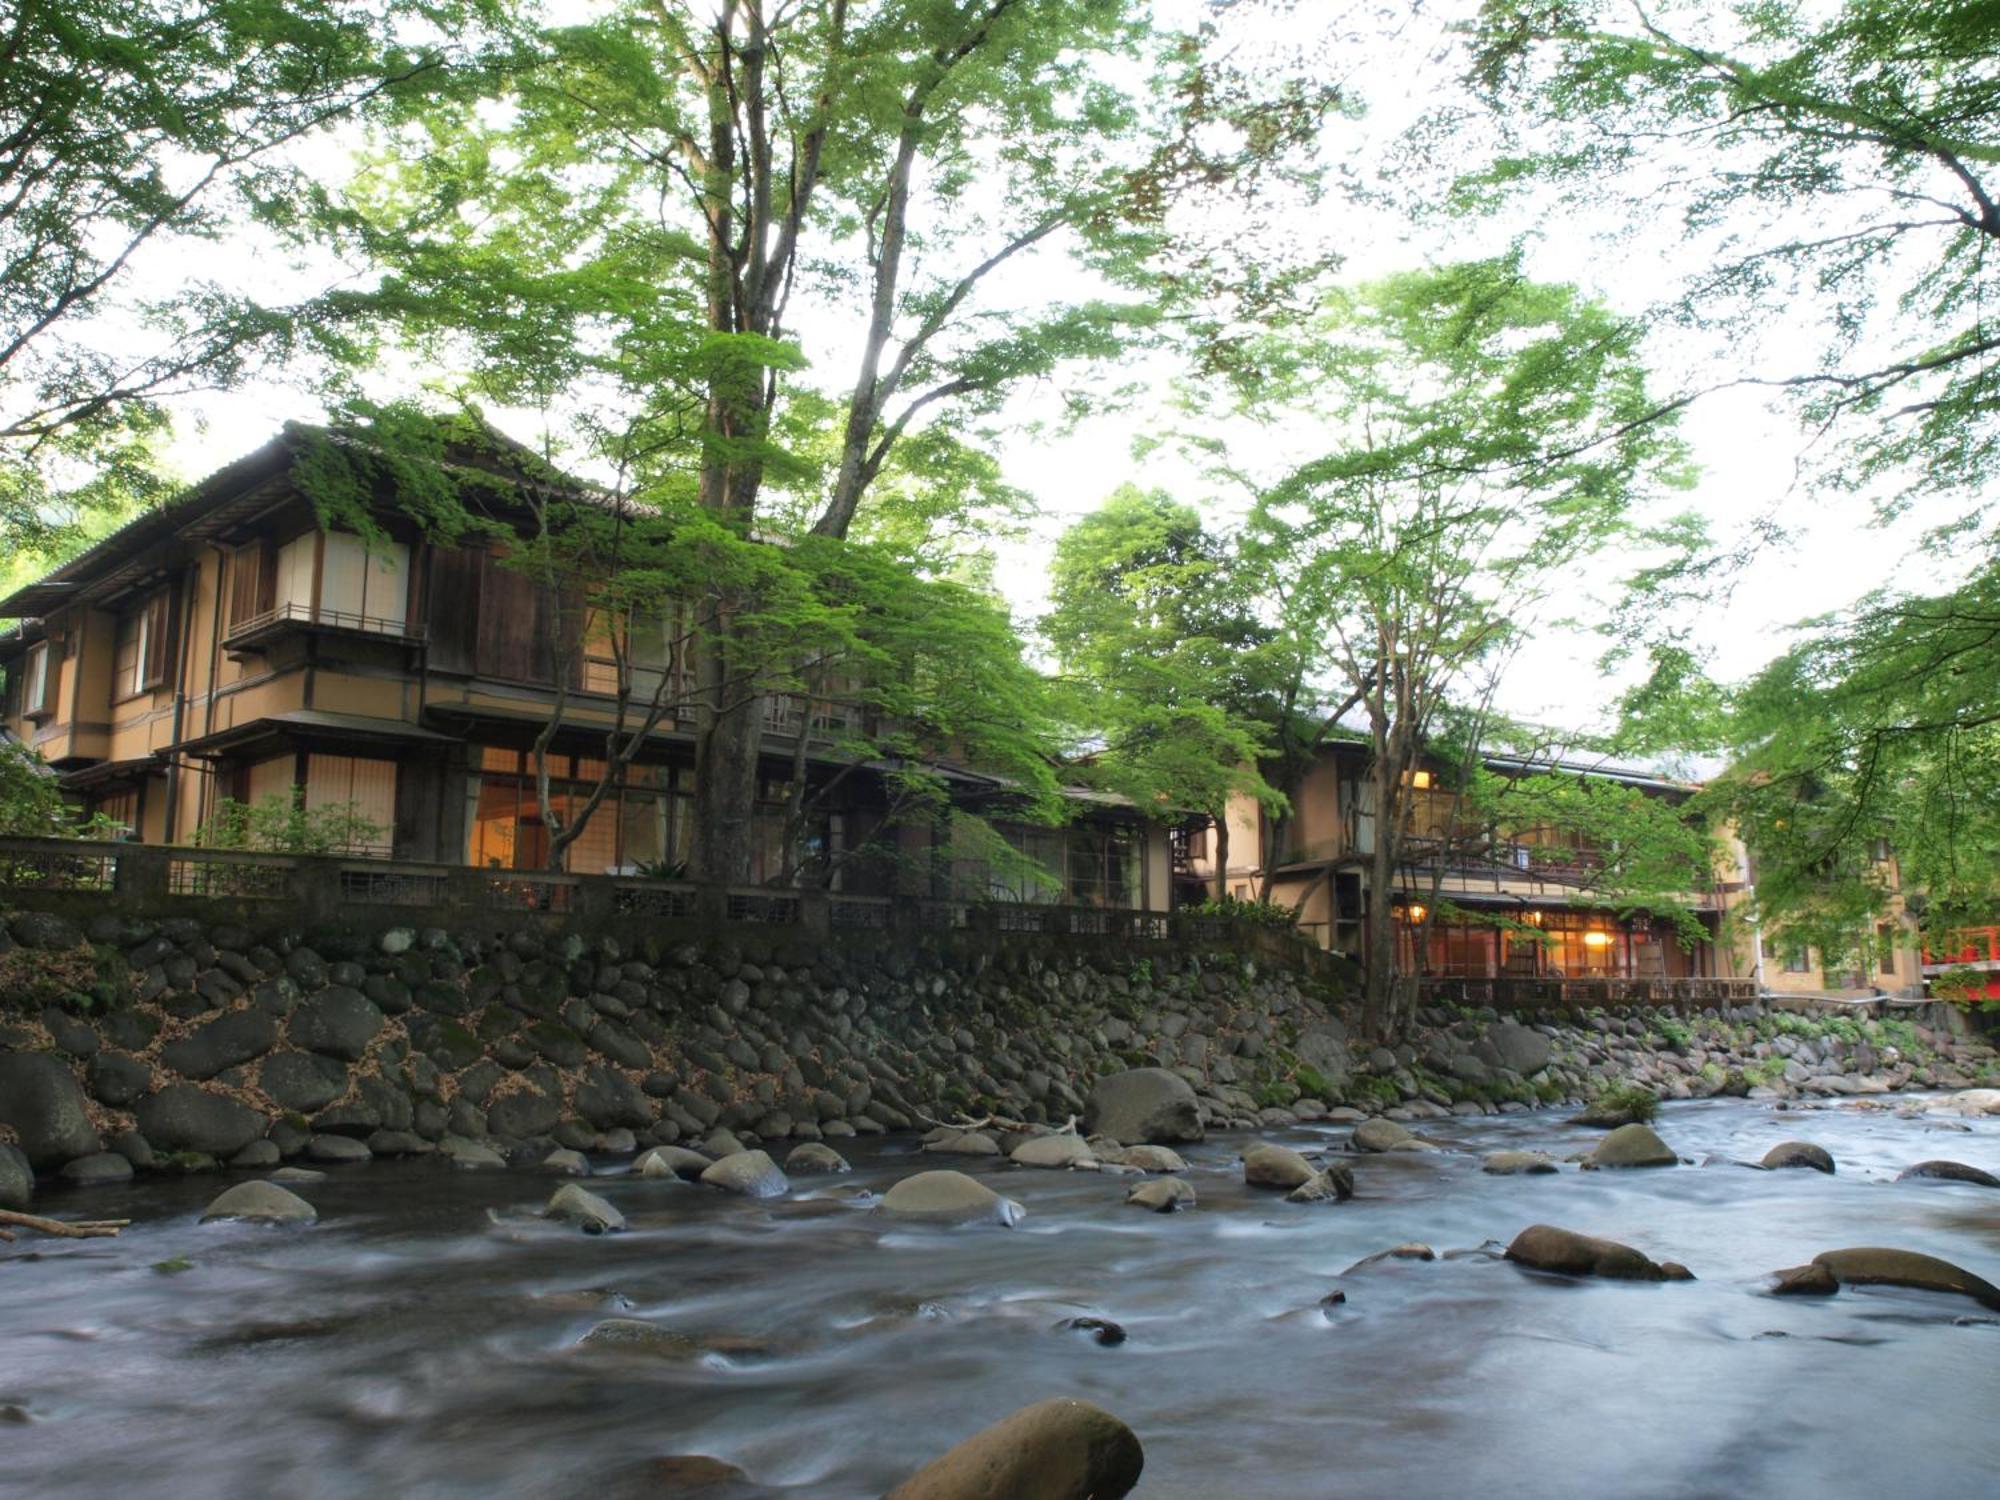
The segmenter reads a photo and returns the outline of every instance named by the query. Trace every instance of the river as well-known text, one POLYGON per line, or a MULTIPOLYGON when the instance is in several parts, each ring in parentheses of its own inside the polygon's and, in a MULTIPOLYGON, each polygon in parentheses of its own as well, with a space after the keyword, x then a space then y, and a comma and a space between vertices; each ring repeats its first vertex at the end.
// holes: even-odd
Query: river
MULTIPOLYGON (((1967 1299, 1888 1289, 1847 1290, 1829 1300, 1764 1296, 1765 1273, 1841 1245, 1893 1245, 1935 1254, 2000 1281, 2000 1191, 1890 1178, 1913 1161, 1942 1156, 2000 1170, 2000 1120, 1907 1119, 1848 1106, 1805 1111, 1718 1100, 1668 1106, 1655 1126, 1684 1158, 1756 1158, 1780 1139, 1812 1139, 1835 1154, 1839 1175, 1725 1166, 1490 1178, 1479 1153, 1505 1147, 1580 1151, 1600 1135, 1541 1113, 1433 1122, 1419 1128, 1455 1149, 1436 1156, 1356 1156, 1357 1197, 1341 1205, 1295 1206, 1241 1185, 1237 1135, 1187 1149, 1199 1210, 1164 1217, 1121 1206, 1130 1179, 914 1156, 914 1141, 848 1142, 852 1177, 797 1179, 788 1199, 758 1203, 604 1164, 592 1186, 629 1216, 629 1233, 595 1238, 533 1217, 556 1178, 379 1162, 301 1188, 322 1215, 308 1230, 195 1223, 220 1180, 190 1177, 42 1196, 39 1211, 135 1220, 117 1240, 0 1245, 0 1408, 0 1492, 39 1497, 619 1496, 637 1464, 665 1454, 711 1454, 803 1497, 875 1497, 960 1438, 1031 1400, 1077 1394, 1120 1415, 1145 1444, 1141 1497, 1690 1497, 1971 1496, 2000 1487, 2000 1323, 1967 1299), (1692 1268, 1694 1284, 1565 1283, 1482 1257, 1344 1267, 1401 1241, 1474 1248, 1540 1220, 1620 1240, 1692 1268), (932 1165, 970 1169, 1028 1208, 1015 1229, 918 1230, 887 1224, 850 1196, 932 1165), (708 1351, 682 1360, 576 1350, 578 1337, 604 1316, 642 1317, 700 1337, 708 1351), (1055 1325, 1077 1314, 1115 1320, 1128 1334, 1116 1347, 1055 1325)), ((1303 1127, 1266 1136, 1304 1149, 1344 1141, 1344 1129, 1303 1127)))

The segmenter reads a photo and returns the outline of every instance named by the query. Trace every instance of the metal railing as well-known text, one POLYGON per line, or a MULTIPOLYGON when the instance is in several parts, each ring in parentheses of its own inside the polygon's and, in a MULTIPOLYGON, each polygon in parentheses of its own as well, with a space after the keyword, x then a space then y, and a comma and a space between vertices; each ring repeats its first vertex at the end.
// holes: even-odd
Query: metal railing
POLYGON ((236 645, 255 637, 268 634, 283 626, 296 625, 382 635, 409 640, 423 639, 425 624, 401 618, 376 615, 321 606, 316 608, 309 602, 285 601, 269 609, 231 623, 224 639, 224 646, 236 645))

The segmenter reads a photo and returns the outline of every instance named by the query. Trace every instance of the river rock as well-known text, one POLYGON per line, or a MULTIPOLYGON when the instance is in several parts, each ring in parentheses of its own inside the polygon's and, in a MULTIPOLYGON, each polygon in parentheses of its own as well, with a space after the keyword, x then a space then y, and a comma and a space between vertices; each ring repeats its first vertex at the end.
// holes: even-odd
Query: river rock
POLYGON ((885 1500, 1115 1500, 1131 1492, 1143 1468, 1143 1452, 1137 1437, 1115 1416, 1087 1402, 1065 1398, 1030 1405, 965 1440, 894 1489, 885 1500))
POLYGON ((99 1152, 102 1143, 88 1116, 86 1094, 69 1068, 52 1057, 36 1053, 0 1053, 0 1125, 13 1127, 17 1146, 37 1171, 56 1169, 68 1161, 99 1152))
POLYGON ((506 1168, 506 1159, 487 1144, 458 1135, 447 1135, 439 1144, 439 1151, 454 1167, 464 1169, 483 1169, 506 1168))
POLYGON ((139 1101, 134 1113, 137 1128, 156 1149, 200 1153, 226 1159, 265 1134, 268 1122, 262 1113, 230 1097, 205 1091, 188 1082, 169 1085, 139 1101))
POLYGON ((1437 1260, 1437 1255, 1432 1246, 1412 1240, 1369 1255, 1347 1268, 1341 1275, 1350 1275, 1369 1267, 1391 1261, 1416 1261, 1429 1262, 1437 1260))
POLYGON ((1920 1253, 1891 1248, 1861 1247, 1824 1252, 1814 1257, 1812 1264, 1826 1269, 1842 1286, 1878 1284, 1965 1295, 1990 1309, 2000 1310, 2000 1288, 1955 1264, 1920 1253))
POLYGON ((707 1185, 753 1197, 771 1197, 783 1194, 790 1187, 787 1178, 768 1154, 761 1150, 745 1150, 720 1158, 702 1171, 698 1180, 707 1185))
POLYGON ((1837 1294, 1840 1288, 1839 1281, 1828 1267, 1815 1263, 1773 1273, 1775 1279, 1771 1289, 1772 1295, 1789 1296, 1828 1296, 1837 1294))
POLYGON ((2000 1115, 2000 1089, 1989 1088, 1963 1089, 1940 1103, 1941 1109, 1962 1115, 2000 1115))
POLYGON ((1118 1166, 1146 1172, 1173 1173, 1187 1171, 1187 1163, 1178 1153, 1167 1147, 1155 1145, 1137 1145, 1123 1148, 1107 1156, 1100 1155, 1100 1159, 1118 1166))
POLYGON ((153 1069, 136 1057, 118 1051, 100 1051, 91 1057, 86 1070, 90 1090, 99 1101, 114 1108, 127 1108, 153 1088, 153 1069))
POLYGON ((1335 1163, 1314 1174, 1287 1194, 1287 1201, 1297 1203, 1341 1202, 1353 1197, 1353 1178, 1351 1170, 1344 1164, 1335 1163))
POLYGON ((700 1342, 689 1334, 669 1329, 642 1319, 621 1317, 604 1320, 594 1325, 577 1340, 578 1347, 594 1351, 637 1354, 674 1359, 692 1359, 700 1353, 700 1342))
POLYGON ((1244 1181, 1249 1185, 1286 1190, 1297 1188, 1316 1176, 1316 1169, 1298 1152, 1276 1144, 1260 1142, 1249 1148, 1243 1158, 1244 1181))
POLYGON ((641 1155, 634 1164, 634 1169, 640 1176, 649 1178, 670 1177, 686 1180, 698 1180, 703 1172, 712 1164, 712 1160, 698 1152, 677 1146, 658 1146, 650 1149, 641 1155))
POLYGON ((383 1012, 360 991, 336 984, 300 1004, 293 1012, 285 1033, 295 1047, 351 1062, 361 1061, 384 1022, 383 1012))
POLYGON ((1992 1188, 2000 1188, 2000 1177, 1977 1167, 1949 1160, 1930 1160, 1913 1165, 1898 1174, 1897 1181, 1926 1179, 1962 1182, 1992 1188))
POLYGON ((1834 1159, 1824 1148, 1808 1142, 1798 1141, 1786 1141, 1772 1147, 1758 1164, 1766 1169, 1806 1168, 1833 1175, 1836 1170, 1834 1159))
POLYGON ((1619 1126, 1605 1137, 1586 1160, 1586 1165, 1601 1168, 1633 1168, 1677 1165, 1678 1157, 1649 1126, 1636 1122, 1619 1126))
POLYGON ((588 1235, 622 1231, 627 1226, 623 1215, 603 1198, 573 1183, 568 1183, 558 1188, 547 1204, 543 1216, 579 1225, 588 1235))
POLYGON ((1656 1264, 1638 1250, 1619 1243, 1539 1223, 1521 1231, 1507 1248, 1506 1259, 1533 1269, 1573 1276, 1591 1276, 1654 1282, 1692 1278, 1674 1262, 1656 1264))
POLYGON ((1490 1153, 1482 1161, 1482 1171, 1492 1175, 1551 1174, 1560 1171, 1557 1163, 1544 1152, 1504 1150, 1490 1153))
POLYGON ((558 1147, 551 1151, 541 1162, 542 1169, 572 1176, 588 1176, 590 1172, 589 1162, 583 1154, 572 1149, 558 1147))
POLYGON ((77 1186, 97 1186, 131 1181, 134 1174, 132 1163, 124 1156, 113 1152, 99 1152, 82 1157, 65 1164, 60 1174, 63 1180, 77 1186))
POLYGON ((1552 1057, 1552 1043, 1549 1037, 1531 1028, 1512 1022, 1500 1022, 1488 1027, 1484 1038, 1497 1056, 1499 1065, 1526 1078, 1547 1067, 1552 1057))
POLYGON ((748 1147, 729 1129, 718 1129, 707 1135, 700 1148, 712 1161, 744 1152, 748 1147))
POLYGON ((217 1196, 203 1212, 200 1223, 224 1220, 239 1220, 276 1223, 314 1223, 318 1217, 313 1206, 288 1189, 274 1182, 259 1180, 236 1184, 217 1196))
POLYGON ((894 1184, 884 1196, 878 1210, 887 1216, 907 1221, 940 1224, 996 1224, 1010 1227, 1026 1215, 1020 1204, 1004 1198, 966 1174, 950 1170, 930 1170, 907 1177, 894 1184))
POLYGON ((312 1136, 307 1142, 305 1154, 309 1160, 325 1165, 358 1165, 371 1160, 374 1154, 364 1141, 344 1136, 323 1133, 312 1136))
POLYGON ((1378 1118, 1365 1121, 1355 1127, 1350 1143, 1354 1150, 1371 1153, 1408 1152, 1429 1152, 1437 1149, 1435 1145, 1416 1136, 1398 1121, 1378 1118))
POLYGON ((228 1012, 190 1032, 187 1036, 166 1043, 160 1050, 160 1061, 170 1071, 195 1080, 207 1080, 227 1068, 263 1056, 275 1046, 278 1038, 278 1022, 266 1012, 253 1008, 228 1012))
POLYGON ((266 1056, 258 1068, 259 1085, 281 1109, 308 1114, 317 1112, 343 1096, 349 1087, 348 1066, 337 1059, 309 1052, 285 1051, 266 1056))
POLYGON ((278 1167, 282 1159, 282 1152, 276 1141, 266 1137, 251 1142, 230 1158, 228 1164, 232 1169, 247 1170, 266 1170, 278 1167))
POLYGON ((843 1174, 851 1171, 851 1165, 834 1149, 819 1142, 808 1141, 795 1146, 786 1159, 784 1167, 785 1174, 843 1174))
POLYGON ((1196 1194, 1194 1188, 1182 1178, 1169 1176, 1152 1179, 1136 1186, 1126 1195, 1125 1204, 1160 1213, 1170 1213, 1196 1207, 1196 1194))
POLYGON ((1094 1084, 1085 1106, 1084 1125, 1086 1134, 1105 1134, 1127 1144, 1173 1144, 1203 1140, 1197 1095, 1185 1079, 1163 1068, 1136 1068, 1104 1076, 1094 1084))
POLYGON ((34 1171, 25 1153, 12 1144, 0 1143, 0 1207, 18 1210, 27 1208, 33 1198, 34 1171))
POLYGON ((1017 1164, 1028 1167, 1059 1169, 1075 1168, 1092 1169, 1099 1164, 1087 1143, 1077 1135, 1060 1133, 1028 1138, 1010 1153, 1010 1159, 1017 1164))
POLYGON ((927 1153, 998 1157, 1001 1153, 998 1142, 981 1130, 950 1131, 925 1143, 921 1150, 927 1153))

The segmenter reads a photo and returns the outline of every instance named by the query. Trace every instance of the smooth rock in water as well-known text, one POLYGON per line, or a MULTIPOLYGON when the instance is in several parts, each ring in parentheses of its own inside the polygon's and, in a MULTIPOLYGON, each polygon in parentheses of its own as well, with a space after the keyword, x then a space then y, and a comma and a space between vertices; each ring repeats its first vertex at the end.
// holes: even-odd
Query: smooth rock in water
POLYGON ((182 1083, 169 1085, 139 1101, 135 1111, 136 1127, 156 1149, 164 1151, 197 1152, 225 1159, 265 1134, 269 1123, 261 1112, 224 1095, 207 1092, 192 1084, 182 1083))
POLYGON ((1482 1172, 1493 1175, 1544 1174, 1559 1172, 1558 1164, 1544 1152, 1504 1150, 1490 1153, 1482 1161, 1482 1172))
POLYGON ((1355 1150, 1372 1153, 1405 1152, 1429 1152, 1437 1149, 1434 1144, 1422 1140, 1397 1121, 1379 1118, 1368 1120, 1355 1127, 1350 1143, 1355 1150))
POLYGON ((1775 1281, 1771 1289, 1772 1295, 1791 1296, 1828 1296, 1836 1294, 1840 1288, 1839 1281, 1828 1267, 1815 1263, 1774 1272, 1775 1281))
POLYGON ((365 1142, 344 1136, 319 1133, 307 1142, 306 1153, 308 1159, 324 1164, 352 1165, 372 1160, 373 1154, 365 1142))
POLYGON ((542 1169, 572 1176, 588 1176, 591 1170, 588 1161, 579 1151, 563 1148, 558 1148, 551 1151, 541 1162, 542 1169))
POLYGON ((1107 1075, 1095 1082, 1087 1101, 1083 1124, 1086 1135, 1106 1134, 1124 1143, 1173 1144, 1203 1140, 1197 1095, 1184 1078, 1163 1068, 1138 1068, 1107 1075))
POLYGON ((997 1156, 1001 1154, 999 1144, 985 1132, 968 1130, 945 1135, 936 1140, 927 1142, 922 1148, 923 1152, 937 1154, 956 1154, 982 1156, 997 1156))
POLYGON ((466 1169, 506 1168, 506 1159, 489 1145, 460 1136, 448 1136, 439 1144, 439 1151, 454 1167, 466 1169))
POLYGON ((437 1149, 434 1143, 408 1130, 378 1129, 367 1137, 366 1143, 372 1154, 378 1157, 401 1157, 432 1155, 437 1149))
POLYGON ((239 1183, 226 1190, 211 1202, 200 1217, 202 1223, 224 1220, 236 1220, 277 1223, 314 1223, 317 1218, 316 1209, 302 1198, 274 1181, 259 1180, 239 1183))
POLYGON ((1243 1160, 1244 1180, 1248 1185, 1288 1190, 1302 1186, 1316 1175, 1316 1170, 1299 1152, 1271 1143, 1261 1142, 1252 1146, 1245 1152, 1243 1160))
POLYGON ((689 1335, 636 1318, 611 1318, 595 1324, 578 1341, 578 1347, 690 1360, 700 1352, 699 1341, 689 1335))
POLYGON ((1828 1270, 1843 1286, 1878 1284, 1967 1295, 1990 1309, 2000 1310, 2000 1287, 1952 1263, 1920 1253, 1891 1248, 1861 1247, 1825 1252, 1814 1257, 1812 1264, 1828 1270))
POLYGON ((822 1143, 808 1141, 797 1145, 787 1156, 784 1166, 786 1174, 842 1174, 852 1171, 851 1166, 838 1152, 822 1143))
POLYGON ((939 1224, 996 1224, 1010 1227, 1026 1215, 1020 1204, 1004 1198, 966 1174, 950 1170, 932 1170, 916 1174, 894 1184, 884 1196, 878 1210, 888 1216, 906 1221, 939 1224))
POLYGON ((1941 1107, 1962 1115, 2000 1115, 2000 1089, 1980 1088, 1959 1091, 1940 1103, 1941 1107))
POLYGON ((34 1172, 24 1152, 14 1145, 0 1142, 0 1208, 25 1209, 32 1200, 34 1184, 34 1172))
POLYGON ((241 1170, 259 1170, 277 1167, 282 1159, 282 1152, 276 1141, 265 1138, 250 1143, 230 1158, 228 1163, 230 1167, 241 1170))
POLYGON ((35 1170, 52 1170, 69 1161, 97 1153, 102 1143, 88 1116, 87 1097, 71 1070, 53 1057, 38 1053, 0 1053, 0 1125, 13 1127, 15 1143, 35 1170))
POLYGON ((287 1166, 271 1172, 269 1180, 273 1182, 314 1182, 327 1180, 328 1174, 319 1170, 293 1166, 287 1166))
POLYGON ((783 1500, 784 1491, 754 1484, 740 1467, 703 1455, 673 1455, 654 1458, 625 1466, 608 1479, 606 1488, 592 1488, 598 1500, 783 1500))
POLYGON ((688 1180, 697 1180, 712 1163, 712 1159, 698 1152, 676 1146, 662 1146, 649 1149, 635 1161, 635 1170, 640 1176, 649 1178, 672 1177, 688 1180))
POLYGON ((713 1161, 728 1156, 742 1153, 748 1148, 731 1130, 718 1128, 702 1142, 701 1151, 713 1161))
POLYGON ((1143 1467, 1143 1451, 1135 1434, 1113 1415, 1089 1403, 1064 1397, 1028 1406, 961 1443, 893 1490, 885 1500, 1119 1500, 1135 1487, 1143 1467))
POLYGON ((1413 1261, 1432 1262, 1438 1258, 1433 1248, 1420 1242, 1406 1242, 1367 1256, 1347 1268, 1341 1275, 1349 1275, 1368 1267, 1390 1261, 1413 1261))
POLYGON ((1811 1143, 1800 1141, 1786 1141, 1772 1147, 1758 1164, 1766 1169, 1806 1168, 1833 1175, 1836 1170, 1834 1159, 1824 1148, 1811 1143))
POLYGON ((1052 1134, 1026 1139, 1010 1153, 1010 1159, 1017 1164, 1028 1167, 1057 1169, 1074 1168, 1089 1169, 1098 1166, 1097 1159, 1086 1142, 1075 1134, 1052 1134))
POLYGON ((1979 1168, 1950 1160, 1930 1160, 1913 1165, 1897 1175, 1897 1181, 1925 1179, 1962 1182, 1992 1188, 2000 1188, 2000 1177, 1979 1168))
POLYGON ((1080 1316, 1062 1320, 1056 1326, 1059 1331, 1075 1332, 1089 1335, 1094 1342, 1104 1347, 1115 1347, 1126 1342, 1128 1335, 1122 1326, 1111 1320, 1092 1316, 1080 1316))
POLYGON ((1343 1164, 1334 1164, 1316 1173, 1287 1194, 1287 1202, 1299 1203, 1342 1202, 1353 1196, 1353 1178, 1351 1170, 1343 1164))
POLYGON ((605 1155, 622 1156, 634 1154, 638 1148, 637 1138, 633 1131, 626 1127, 617 1127, 600 1134, 594 1148, 605 1155))
POLYGON ((63 1180, 78 1186, 92 1186, 129 1182, 133 1176, 133 1166, 125 1156, 115 1153, 101 1152, 82 1157, 65 1164, 60 1174, 63 1180))
POLYGON ((553 1194, 544 1211, 544 1217, 577 1224, 588 1234, 597 1234, 622 1231, 626 1222, 620 1212, 602 1198, 573 1183, 563 1185, 553 1194))
POLYGON ((1141 1144, 1123 1148, 1111 1155, 1099 1158, 1115 1165, 1147 1172, 1173 1173, 1187 1170, 1187 1163, 1178 1153, 1165 1146, 1141 1144))
POLYGON ((1190 1184, 1177 1177, 1168 1176, 1154 1179, 1140 1184, 1132 1189, 1124 1200, 1127 1205, 1140 1207, 1157 1213, 1170 1213, 1193 1208, 1196 1203, 1196 1192, 1190 1184))
POLYGON ((1633 1247, 1540 1223, 1521 1231, 1507 1248, 1506 1258, 1529 1268, 1574 1276, 1588 1276, 1656 1282, 1673 1279, 1693 1279, 1673 1263, 1656 1264, 1633 1247))
POLYGON ((1678 1157, 1649 1126, 1632 1122, 1612 1130, 1599 1144, 1587 1160, 1587 1164, 1601 1168, 1632 1168, 1677 1165, 1678 1157))
POLYGON ((707 1185, 753 1197, 771 1197, 783 1194, 790 1187, 787 1178, 768 1154, 761 1150, 744 1150, 724 1157, 712 1163, 700 1174, 699 1181, 707 1185))

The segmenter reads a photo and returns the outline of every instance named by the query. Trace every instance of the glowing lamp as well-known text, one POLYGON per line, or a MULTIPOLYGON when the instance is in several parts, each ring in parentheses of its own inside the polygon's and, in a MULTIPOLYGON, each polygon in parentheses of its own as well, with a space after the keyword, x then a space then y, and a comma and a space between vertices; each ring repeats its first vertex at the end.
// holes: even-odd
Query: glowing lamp
POLYGON ((1427 909, 1419 904, 1412 904, 1406 908, 1406 918, 1409 922, 1414 924, 1423 922, 1427 914, 1427 909))
POLYGON ((1610 934, 1602 931, 1586 931, 1582 936, 1582 940, 1585 946, 1593 948, 1602 948, 1608 946, 1612 940, 1610 934))

